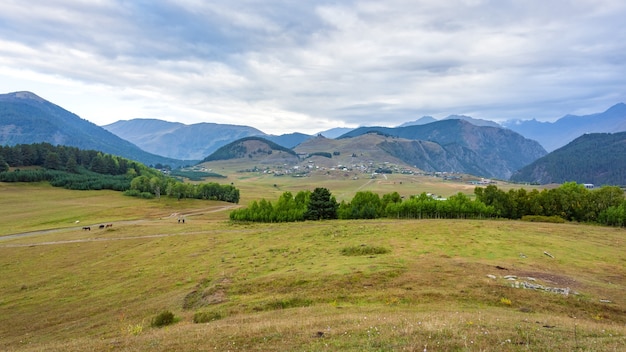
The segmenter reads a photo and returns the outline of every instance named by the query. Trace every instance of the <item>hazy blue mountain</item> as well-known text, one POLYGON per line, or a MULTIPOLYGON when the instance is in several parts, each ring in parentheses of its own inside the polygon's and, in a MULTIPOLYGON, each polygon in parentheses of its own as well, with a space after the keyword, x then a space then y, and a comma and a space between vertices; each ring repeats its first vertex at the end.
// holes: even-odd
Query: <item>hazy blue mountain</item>
MULTIPOLYGON (((516 171, 546 154, 545 150, 535 141, 528 139, 513 131, 504 128, 474 125, 464 120, 454 119, 449 119, 421 125, 394 128, 378 127, 364 127, 358 128, 338 138, 350 138, 369 133, 377 133, 387 136, 402 138, 409 140, 435 142, 449 155, 448 159, 458 159, 458 169, 452 170, 440 170, 472 173, 478 176, 507 179, 516 171), (480 170, 479 174, 475 173, 480 170)), ((412 164, 416 163, 411 151, 403 153, 401 148, 393 148, 397 154, 395 156, 412 164)))
MULTIPOLYGON (((463 120, 471 123, 477 126, 482 126, 501 127, 499 124, 493 121, 473 118, 469 116, 463 115, 451 115, 441 120, 448 120, 452 119, 463 120)), ((434 122, 440 121, 431 116, 424 116, 419 119, 414 121, 406 122, 396 127, 405 127, 419 125, 423 125, 434 122)))
POLYGON ((134 119, 118 121, 102 127, 122 138, 135 144, 146 151, 171 158, 200 160, 211 154, 220 147, 240 138, 257 135, 266 135, 261 131, 250 126, 210 123, 200 123, 188 125, 180 123, 169 122, 153 119, 134 119))
POLYGON ((175 167, 193 163, 164 157, 146 152, 135 145, 92 123, 52 103, 45 100, 30 92, 16 92, 0 95, 0 145, 28 144, 45 142, 55 145, 65 145, 87 150, 96 150, 141 162, 147 165, 166 164, 175 167))
POLYGON ((338 127, 337 128, 333 128, 328 130, 317 133, 316 135, 321 135, 327 138, 336 138, 354 129, 353 128, 339 127, 338 127))
POLYGON ((528 138, 536 140, 548 151, 552 151, 565 145, 582 135, 586 133, 610 133, 626 131, 626 104, 619 103, 606 110, 605 112, 581 116, 571 115, 567 115, 554 122, 540 122, 536 120, 511 120, 503 123, 502 126, 517 132, 528 138))
POLYGON ((511 178, 512 181, 544 184, 553 183, 575 182, 580 183, 589 183, 597 185, 626 185, 626 132, 613 133, 602 133, 585 134, 566 145, 537 160, 516 172, 511 178))
POLYGON ((296 132, 297 133, 292 133, 280 135, 266 135, 262 136, 262 137, 279 145, 283 147, 289 148, 293 148, 305 141, 313 137, 312 136, 296 132))
POLYGON ((149 152, 173 158, 201 160, 210 155, 221 147, 240 139, 253 136, 260 136, 284 147, 293 148, 312 136, 300 133, 294 133, 279 135, 268 135, 258 129, 248 126, 211 123, 198 123, 189 125, 153 119, 134 119, 118 121, 102 127, 149 152))
POLYGON ((417 120, 413 121, 406 122, 396 127, 404 127, 418 125, 422 125, 438 121, 438 120, 431 116, 423 116, 417 120))
POLYGON ((493 121, 481 119, 471 118, 473 117, 462 115, 451 115, 443 119, 444 120, 457 119, 466 121, 476 126, 484 126, 501 128, 502 126, 499 124, 493 121))

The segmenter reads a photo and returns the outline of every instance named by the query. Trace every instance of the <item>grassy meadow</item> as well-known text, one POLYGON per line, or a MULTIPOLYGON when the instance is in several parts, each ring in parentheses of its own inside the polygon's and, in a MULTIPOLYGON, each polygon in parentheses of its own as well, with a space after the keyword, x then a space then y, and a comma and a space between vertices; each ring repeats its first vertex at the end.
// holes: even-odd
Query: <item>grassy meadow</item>
MULTIPOLYGON (((3 210, 0 244, 0 351, 19 351, 435 351, 626 351, 626 230, 579 224, 555 224, 492 220, 414 220, 328 221, 281 224, 240 224, 228 222, 228 213, 234 204, 194 200, 140 200, 107 191, 70 191, 39 184, 0 184, 0 206, 3 210), (161 328, 150 326, 154 318, 165 310, 174 313, 175 323, 161 328), (567 294, 520 288, 523 283, 567 290, 567 294), (99 229, 98 224, 113 224, 111 228, 99 229)), ((262 198, 275 201, 282 192, 327 187, 340 200, 348 200, 359 190, 413 194, 428 192, 448 196, 460 191, 471 195, 472 189, 465 185, 399 175, 371 180, 325 176, 303 179, 231 174, 226 181, 240 188, 243 203, 262 198)))

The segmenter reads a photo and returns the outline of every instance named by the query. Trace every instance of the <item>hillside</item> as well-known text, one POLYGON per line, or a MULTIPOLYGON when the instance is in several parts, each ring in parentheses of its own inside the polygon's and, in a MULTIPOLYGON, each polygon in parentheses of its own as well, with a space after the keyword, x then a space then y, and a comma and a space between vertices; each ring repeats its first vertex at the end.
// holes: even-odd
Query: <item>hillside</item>
MULTIPOLYGON (((598 226, 490 220, 339 220, 265 224, 228 222, 229 204, 204 200, 138 199, 107 191, 71 191, 40 185, 0 184, 0 206, 5 214, 0 232, 0 265, 3 269, 0 293, 3 311, 0 315, 0 349, 6 351, 424 351, 622 351, 626 341, 626 279, 624 229, 598 226), (167 310, 175 315, 174 324, 159 328, 150 325, 156 316, 167 310), (349 250, 383 248, 387 253, 360 255, 349 250), (177 223, 178 214, 186 215, 186 224, 177 223), (114 226, 100 230, 95 226, 104 222, 114 226), (80 229, 92 225, 91 232, 80 229)), ((275 200, 272 185, 256 189, 254 196, 275 200)), ((341 187, 333 189, 333 194, 346 191, 341 187)), ((388 186, 408 187, 407 182, 388 186)))
POLYGON ((511 177, 512 181, 544 184, 553 183, 560 183, 574 181, 580 183, 591 183, 597 185, 626 185, 626 132, 612 134, 604 133, 585 134, 565 146, 554 151, 518 171, 511 177))
POLYGON ((281 146, 275 143, 260 137, 246 137, 230 143, 220 148, 216 151, 201 161, 206 162, 224 160, 240 159, 245 160, 245 163, 250 165, 255 163, 268 164, 296 163, 298 160, 296 153, 290 149, 281 146))
POLYGON ((517 132, 526 137, 537 141, 548 151, 552 151, 565 145, 584 134, 589 133, 610 133, 626 131, 626 104, 619 103, 601 113, 592 114, 583 116, 569 115, 563 117, 554 122, 541 122, 534 120, 527 120, 523 121, 517 120, 508 121, 502 124, 505 127, 517 132))
POLYGON ((518 169, 545 155, 546 151, 537 142, 525 138, 517 133, 507 129, 485 126, 477 126, 463 120, 455 119, 448 119, 427 124, 395 128, 375 127, 365 127, 357 128, 339 138, 350 138, 372 132, 413 141, 427 141, 437 143, 439 147, 422 143, 391 142, 385 145, 388 151, 398 158, 411 165, 421 164, 420 168, 428 165, 441 171, 450 171, 473 174, 478 176, 494 178, 507 179, 518 169), (436 153, 431 156, 423 153, 429 152, 436 153), (428 161, 424 160, 425 154, 428 161))
POLYGON ((373 134, 367 134, 357 138, 345 139, 331 139, 320 136, 305 141, 294 149, 298 154, 307 157, 306 163, 312 163, 319 167, 330 168, 338 168, 342 166, 354 168, 366 169, 369 165, 398 164, 406 164, 401 160, 394 157, 387 152, 380 148, 379 144, 385 141, 386 137, 373 134), (321 156, 327 155, 331 157, 321 156))
POLYGON ((172 159, 145 152, 135 145, 92 123, 72 113, 29 92, 16 92, 0 95, 0 145, 28 144, 45 142, 55 145, 64 145, 71 146, 86 150, 96 150, 141 162, 147 165, 166 164, 174 167, 189 164, 181 160, 172 159))

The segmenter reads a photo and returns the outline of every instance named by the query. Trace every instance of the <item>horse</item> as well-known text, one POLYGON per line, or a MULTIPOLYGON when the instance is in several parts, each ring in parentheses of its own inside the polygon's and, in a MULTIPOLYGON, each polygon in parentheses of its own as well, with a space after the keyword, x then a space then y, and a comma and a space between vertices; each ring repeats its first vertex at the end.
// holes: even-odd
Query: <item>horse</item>
POLYGON ((87 227, 82 227, 83 231, 84 230, 90 231, 90 227, 86 226, 87 227))
POLYGON ((102 224, 100 225, 99 226, 100 230, 101 229, 105 228, 105 226, 106 225, 102 224))
POLYGON ((105 227, 107 228, 112 227, 113 227, 113 224, 107 224, 105 227))

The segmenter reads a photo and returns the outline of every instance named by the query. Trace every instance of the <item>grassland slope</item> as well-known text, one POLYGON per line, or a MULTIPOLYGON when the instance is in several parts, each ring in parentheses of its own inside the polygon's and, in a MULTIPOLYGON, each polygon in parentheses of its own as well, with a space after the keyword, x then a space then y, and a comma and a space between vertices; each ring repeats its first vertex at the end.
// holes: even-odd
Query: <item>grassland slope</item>
POLYGON ((511 221, 394 221, 328 221, 291 224, 237 224, 228 222, 222 203, 191 200, 183 202, 150 200, 140 204, 114 193, 89 193, 87 202, 114 220, 112 228, 90 232, 63 223, 87 213, 74 204, 86 204, 82 192, 1 184, 3 194, 18 191, 24 197, 0 198, 1 208, 31 209, 33 196, 41 191, 45 195, 22 221, 25 225, 42 215, 56 232, 17 238, 0 238, 0 266, 4 272, 0 281, 0 349, 7 351, 43 351, 123 350, 128 351, 216 350, 269 351, 279 350, 416 351, 431 350, 534 351, 573 350, 612 351, 626 348, 626 262, 623 229, 571 224, 548 224, 511 221), (151 320, 162 311, 174 312, 176 324, 163 328, 150 327, 151 320), (53 221, 62 214, 45 210, 53 206, 63 211, 65 221, 53 221), (204 323, 192 322, 200 317, 210 317, 204 323), (567 289, 567 294, 544 288, 567 289), (543 288, 521 288, 529 283, 543 288), (188 221, 177 223, 181 215, 188 221), (123 222, 141 218, 142 222, 123 222))

